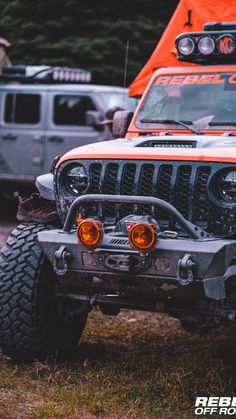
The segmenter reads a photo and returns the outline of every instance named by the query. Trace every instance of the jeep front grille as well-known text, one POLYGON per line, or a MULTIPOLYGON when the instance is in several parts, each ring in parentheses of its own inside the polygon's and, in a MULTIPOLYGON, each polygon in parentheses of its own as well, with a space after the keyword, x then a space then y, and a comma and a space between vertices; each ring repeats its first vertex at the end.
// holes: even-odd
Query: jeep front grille
MULTIPOLYGON (((208 188, 208 183, 213 175, 220 169, 227 167, 225 164, 196 162, 134 161, 121 160, 117 161, 90 161, 84 160, 83 163, 88 170, 90 183, 86 193, 105 194, 118 194, 127 195, 150 196, 158 197, 170 203, 178 209, 183 216, 197 225, 216 235, 224 235, 232 232, 232 221, 236 227, 236 217, 230 208, 222 208, 212 201, 208 188)), ((164 212, 153 208, 149 205, 134 205, 130 204, 118 205, 106 204, 89 204, 85 210, 85 216, 99 218, 107 225, 115 224, 119 219, 129 214, 152 214, 159 222, 163 228, 172 228, 172 221, 164 212)), ((60 211, 63 220, 71 203, 75 198, 65 193, 63 197, 60 189, 60 211)), ((63 170, 63 165, 59 171, 59 177, 63 170)))

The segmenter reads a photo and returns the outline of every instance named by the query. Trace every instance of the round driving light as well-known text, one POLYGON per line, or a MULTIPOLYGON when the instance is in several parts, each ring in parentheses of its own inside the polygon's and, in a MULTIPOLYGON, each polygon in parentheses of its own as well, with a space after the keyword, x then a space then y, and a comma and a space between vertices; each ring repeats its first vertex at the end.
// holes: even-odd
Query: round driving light
POLYGON ((230 171, 222 174, 219 179, 219 183, 218 186, 221 197, 222 198, 227 201, 232 203, 236 203, 236 171, 230 171))
POLYGON ((158 238, 156 230, 156 226, 148 223, 141 223, 141 222, 133 225, 131 229, 128 234, 129 239, 131 246, 137 250, 145 252, 154 248, 158 238))
POLYGON ((80 221, 77 227, 77 231, 76 231, 79 242, 83 245, 89 248, 93 248, 100 244, 102 237, 103 234, 102 225, 99 221, 96 221, 92 219, 84 219, 80 221))
POLYGON ((86 191, 86 190, 88 186, 88 176, 86 168, 81 164, 77 164, 77 165, 70 168, 67 172, 65 176, 65 184, 68 191, 76 195, 80 194, 86 191))
POLYGON ((188 37, 183 37, 185 38, 180 39, 178 43, 178 50, 180 54, 187 56, 192 54, 195 48, 195 44, 192 38, 188 37))
POLYGON ((236 46, 235 39, 230 34, 228 35, 224 35, 219 38, 217 42, 218 52, 223 55, 229 55, 236 51, 235 50, 236 46))
POLYGON ((215 43, 213 39, 210 37, 206 36, 201 38, 200 39, 198 43, 198 47, 199 51, 202 55, 208 55, 212 54, 215 48, 215 43))

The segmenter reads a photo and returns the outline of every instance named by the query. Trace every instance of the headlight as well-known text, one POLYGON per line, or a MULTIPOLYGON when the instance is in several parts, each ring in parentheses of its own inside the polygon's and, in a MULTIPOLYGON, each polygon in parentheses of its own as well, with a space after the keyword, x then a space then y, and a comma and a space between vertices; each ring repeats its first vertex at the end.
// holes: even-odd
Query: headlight
POLYGON ((223 173, 219 178, 219 191, 222 198, 231 203, 236 203, 236 171, 228 171, 230 172, 223 173))
POLYGON ((201 37, 198 43, 198 48, 200 53, 204 55, 208 55, 212 54, 215 48, 215 43, 213 39, 207 36, 201 37))
POLYGON ((195 44, 192 38, 188 37, 181 38, 178 44, 178 49, 181 54, 186 56, 192 54, 195 48, 195 44))
POLYGON ((68 168, 64 175, 64 184, 67 190, 71 193, 77 195, 81 194, 85 192, 88 186, 88 176, 86 168, 81 164, 77 164, 73 166, 70 166, 69 170, 68 168))

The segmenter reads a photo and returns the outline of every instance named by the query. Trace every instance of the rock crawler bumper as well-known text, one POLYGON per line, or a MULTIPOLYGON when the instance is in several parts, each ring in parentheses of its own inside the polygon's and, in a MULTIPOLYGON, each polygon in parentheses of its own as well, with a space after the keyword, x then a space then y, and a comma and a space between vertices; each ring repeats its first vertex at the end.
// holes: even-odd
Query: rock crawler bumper
POLYGON ((236 252, 236 241, 232 240, 216 239, 186 220, 173 206, 157 198, 101 195, 87 195, 77 198, 72 204, 62 231, 58 229, 43 231, 38 234, 39 240, 58 277, 59 284, 74 292, 79 292, 92 295, 96 293, 112 293, 133 297, 153 298, 158 300, 160 298, 193 295, 210 298, 214 300, 221 300, 225 298, 225 281, 236 276, 236 267, 234 259, 236 252), (92 201, 99 202, 128 203, 146 203, 157 206, 168 212, 189 236, 189 238, 159 238, 155 250, 147 254, 141 254, 131 248, 126 237, 109 234, 104 234, 102 242, 97 249, 90 250, 79 244, 73 226, 76 214, 82 209, 84 204, 92 201))

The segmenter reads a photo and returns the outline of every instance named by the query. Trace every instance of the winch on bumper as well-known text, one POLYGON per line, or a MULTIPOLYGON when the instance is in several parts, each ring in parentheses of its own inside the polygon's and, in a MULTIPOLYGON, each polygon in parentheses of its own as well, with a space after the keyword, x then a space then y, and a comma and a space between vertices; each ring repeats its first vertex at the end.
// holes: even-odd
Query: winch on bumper
POLYGON ((234 265, 234 258, 236 251, 236 241, 219 239, 213 237, 188 221, 171 205, 164 201, 157 198, 102 195, 86 195, 75 199, 68 213, 63 230, 55 229, 38 233, 39 240, 57 275, 59 284, 65 286, 68 291, 88 294, 101 293, 119 294, 124 296, 149 298, 158 300, 166 295, 171 296, 194 294, 216 300, 221 300, 225 298, 225 285, 226 281, 236 275, 236 265, 234 265), (187 238, 171 232, 161 232, 154 248, 148 252, 140 252, 131 248, 128 238, 121 234, 112 232, 105 232, 98 247, 91 250, 79 243, 74 226, 76 217, 86 202, 106 202, 118 204, 133 203, 151 204, 167 212, 187 235, 187 238))

